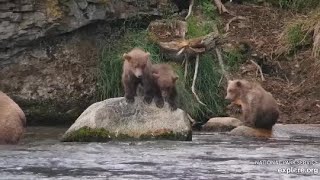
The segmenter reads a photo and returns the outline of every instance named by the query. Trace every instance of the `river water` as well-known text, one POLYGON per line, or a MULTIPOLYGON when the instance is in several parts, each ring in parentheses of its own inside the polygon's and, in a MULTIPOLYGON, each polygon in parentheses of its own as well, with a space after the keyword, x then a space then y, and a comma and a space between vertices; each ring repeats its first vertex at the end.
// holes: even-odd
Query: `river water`
POLYGON ((95 143, 65 143, 59 142, 59 138, 67 128, 31 127, 20 144, 12 146, 0 145, 0 179, 99 179, 232 179, 236 180, 245 179, 320 179, 320 137, 318 132, 314 137, 308 129, 306 135, 300 134, 279 137, 266 140, 259 140, 241 137, 236 137, 221 133, 194 133, 192 142, 161 141, 146 141, 95 143))

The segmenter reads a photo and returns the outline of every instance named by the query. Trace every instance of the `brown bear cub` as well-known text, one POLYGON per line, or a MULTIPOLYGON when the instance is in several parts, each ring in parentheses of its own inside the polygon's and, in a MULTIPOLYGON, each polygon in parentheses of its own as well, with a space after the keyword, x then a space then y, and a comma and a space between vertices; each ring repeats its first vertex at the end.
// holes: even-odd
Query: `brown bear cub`
POLYGON ((153 64, 153 69, 152 74, 155 80, 157 86, 160 90, 163 98, 169 103, 171 110, 175 110, 177 109, 176 100, 177 95, 176 86, 176 81, 178 78, 178 76, 174 71, 170 65, 166 64, 155 64, 154 66, 153 64))
POLYGON ((241 106, 243 120, 247 126, 266 129, 272 129, 273 126, 277 121, 279 117, 279 109, 278 105, 276 101, 271 94, 265 90, 258 84, 252 83, 245 80, 234 80, 228 81, 227 94, 225 99, 229 100, 234 104, 241 106))
POLYGON ((122 78, 122 83, 124 87, 126 101, 130 103, 134 103, 134 98, 137 94, 137 88, 140 83, 143 88, 144 97, 144 101, 149 104, 152 102, 153 97, 155 97, 156 106, 161 107, 161 92, 157 88, 153 79, 152 72, 152 64, 150 58, 150 53, 144 51, 138 48, 134 48, 129 52, 124 54, 123 57, 124 60, 122 78))

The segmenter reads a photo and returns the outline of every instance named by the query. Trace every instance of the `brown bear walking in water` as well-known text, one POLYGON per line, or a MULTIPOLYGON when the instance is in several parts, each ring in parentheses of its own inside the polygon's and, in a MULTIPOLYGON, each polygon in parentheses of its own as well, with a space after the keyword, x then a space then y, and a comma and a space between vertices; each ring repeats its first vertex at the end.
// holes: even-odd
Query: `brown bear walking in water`
POLYGON ((9 97, 4 93, 0 91, 0 144, 14 144, 18 143, 24 132, 26 124, 26 120, 25 115, 18 105, 9 97))
POLYGON ((150 53, 144 51, 138 48, 134 48, 129 52, 124 54, 123 57, 124 60, 122 78, 122 83, 124 87, 125 95, 127 102, 132 103, 134 102, 134 98, 137 94, 137 88, 140 83, 143 87, 144 97, 144 101, 149 104, 152 102, 153 97, 155 97, 155 102, 158 107, 163 106, 163 101, 161 104, 161 93, 158 89, 153 79, 152 72, 152 64, 150 58, 150 53))
POLYGON ((156 64, 154 65, 153 66, 153 76, 159 89, 160 89, 162 96, 162 98, 165 98, 169 104, 172 111, 178 109, 175 101, 177 96, 176 85, 176 81, 178 78, 178 76, 174 71, 170 65, 166 64, 156 64))
POLYGON ((243 121, 249 126, 259 128, 268 129, 272 129, 272 127, 277 121, 279 117, 279 110, 278 105, 276 101, 271 94, 265 90, 258 84, 249 82, 245 80, 234 80, 228 81, 227 94, 226 99, 231 101, 233 104, 240 105, 242 111, 243 121))

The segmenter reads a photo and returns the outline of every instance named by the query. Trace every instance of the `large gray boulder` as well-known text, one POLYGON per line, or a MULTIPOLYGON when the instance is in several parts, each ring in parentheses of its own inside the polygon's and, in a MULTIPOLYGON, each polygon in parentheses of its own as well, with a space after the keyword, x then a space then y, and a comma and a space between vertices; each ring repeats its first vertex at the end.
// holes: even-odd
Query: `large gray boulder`
POLYGON ((186 114, 183 110, 179 109, 175 111, 171 111, 166 103, 164 108, 157 108, 154 103, 149 105, 145 104, 139 96, 133 104, 128 104, 123 97, 119 98, 114 98, 93 104, 83 112, 80 116, 64 135, 61 141, 100 141, 136 139, 145 140, 159 139, 170 140, 179 140, 186 141, 192 139, 192 135, 191 124, 186 114))

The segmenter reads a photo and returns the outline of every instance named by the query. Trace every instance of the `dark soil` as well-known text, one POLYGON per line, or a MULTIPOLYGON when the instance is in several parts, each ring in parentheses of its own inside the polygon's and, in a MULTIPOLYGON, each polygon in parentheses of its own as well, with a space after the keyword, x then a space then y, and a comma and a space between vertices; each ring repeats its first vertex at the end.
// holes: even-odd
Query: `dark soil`
MULTIPOLYGON (((320 63, 311 57, 311 48, 305 48, 299 51, 293 56, 276 55, 276 50, 280 48, 278 40, 281 33, 285 27, 285 23, 295 18, 295 15, 288 11, 272 7, 259 6, 246 4, 242 5, 236 4, 228 4, 226 8, 236 16, 243 16, 247 20, 239 20, 235 21, 230 24, 230 29, 227 36, 227 42, 233 46, 237 46, 244 43, 249 45, 250 49, 246 56, 246 62, 242 64, 238 72, 233 73, 233 78, 238 78, 253 79, 260 82, 264 88, 272 93, 278 102, 281 110, 281 114, 280 123, 320 123, 320 63), (262 82, 256 67, 249 60, 257 62, 261 67, 266 81, 262 82)), ((226 24, 233 16, 229 15, 223 15, 223 24, 226 24)))

